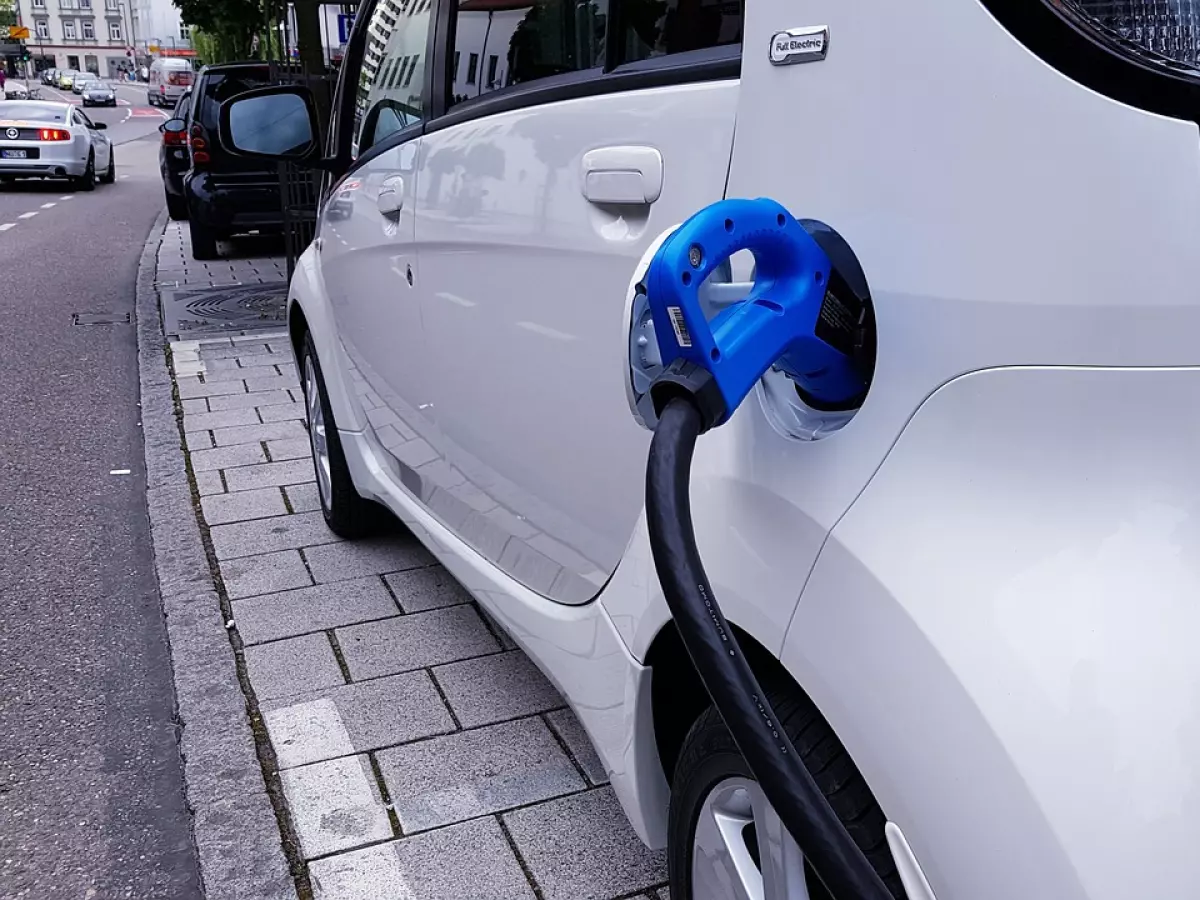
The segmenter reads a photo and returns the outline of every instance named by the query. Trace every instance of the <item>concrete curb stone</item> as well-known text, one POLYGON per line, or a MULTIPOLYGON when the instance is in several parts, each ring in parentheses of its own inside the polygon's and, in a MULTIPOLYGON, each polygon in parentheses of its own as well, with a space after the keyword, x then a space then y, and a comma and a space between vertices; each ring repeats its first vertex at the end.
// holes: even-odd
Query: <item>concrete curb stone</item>
POLYGON ((167 219, 165 209, 154 223, 140 260, 136 288, 137 340, 149 516, 156 569, 171 654, 187 802, 193 814, 193 836, 198 852, 203 885, 207 900, 293 900, 298 895, 281 843, 275 812, 265 787, 232 647, 225 629, 196 515, 177 420, 156 288, 155 258, 167 219))

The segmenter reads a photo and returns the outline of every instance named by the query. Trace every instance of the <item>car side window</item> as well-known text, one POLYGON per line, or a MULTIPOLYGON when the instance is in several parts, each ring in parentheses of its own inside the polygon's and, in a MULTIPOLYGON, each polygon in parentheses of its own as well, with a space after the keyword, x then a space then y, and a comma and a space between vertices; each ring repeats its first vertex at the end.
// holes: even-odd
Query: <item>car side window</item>
POLYGON ((667 55, 722 46, 741 45, 745 4, 744 0, 636 0, 622 0, 620 20, 622 33, 618 53, 621 62, 630 62, 667 55))
POLYGON ((604 41, 608 4, 607 0, 459 0, 453 35, 450 105, 463 103, 503 88, 565 73, 581 71, 601 67, 604 57, 604 41))
POLYGON ((432 23, 431 4, 428 0, 381 0, 374 9, 368 24, 366 48, 358 80, 351 152, 354 159, 397 131, 422 121, 425 116, 423 93, 425 79, 427 40, 432 23))
POLYGON ((72 113, 73 123, 90 127, 91 127, 91 122, 84 113, 78 109, 74 109, 72 113))

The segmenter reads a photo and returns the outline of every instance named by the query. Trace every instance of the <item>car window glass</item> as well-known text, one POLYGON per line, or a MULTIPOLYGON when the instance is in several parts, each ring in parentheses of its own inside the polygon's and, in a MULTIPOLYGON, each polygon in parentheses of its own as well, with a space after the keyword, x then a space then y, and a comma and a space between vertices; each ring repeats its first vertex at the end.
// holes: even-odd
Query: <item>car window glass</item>
POLYGON ((398 130, 421 121, 424 117, 424 79, 428 32, 432 22, 430 3, 425 0, 381 0, 375 8, 368 24, 365 54, 358 80, 351 152, 356 157, 398 130))
POLYGON ((91 125, 90 120, 80 110, 76 109, 73 112, 73 119, 75 123, 87 126, 91 125))
POLYGON ((222 102, 252 89, 270 84, 270 73, 268 67, 262 66, 223 72, 210 72, 205 76, 203 87, 198 89, 202 95, 197 105, 195 118, 209 132, 213 134, 217 133, 219 109, 222 102))
POLYGON ((65 121, 65 111, 62 106, 42 106, 32 103, 25 102, 19 103, 10 103, 0 102, 0 120, 20 120, 52 123, 65 121))
POLYGON ((509 86, 565 73, 598 68, 603 62, 607 0, 459 0, 455 22, 451 77, 450 104, 461 103, 509 86))
POLYGON ((672 54, 727 45, 741 45, 745 0, 623 0, 621 8, 622 39, 618 54, 622 63, 672 54))

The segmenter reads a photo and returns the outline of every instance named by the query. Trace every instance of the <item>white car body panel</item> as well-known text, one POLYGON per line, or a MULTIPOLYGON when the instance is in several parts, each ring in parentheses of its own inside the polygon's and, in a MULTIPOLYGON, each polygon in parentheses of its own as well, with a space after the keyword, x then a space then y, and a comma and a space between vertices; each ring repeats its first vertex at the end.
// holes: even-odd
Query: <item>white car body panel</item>
POLYGON ((423 138, 416 201, 416 231, 426 390, 419 399, 431 407, 438 471, 455 470, 454 483, 422 487, 438 515, 458 528, 466 541, 528 587, 564 603, 586 603, 602 588, 620 559, 642 503, 640 481, 626 477, 643 464, 650 437, 629 416, 622 385, 622 305, 631 272, 650 242, 663 230, 723 195, 738 95, 736 81, 716 81, 555 102, 487 117, 429 133, 423 138), (628 184, 648 202, 615 205, 602 201, 628 184), (659 160, 638 175, 631 169, 638 159, 659 160), (553 452, 530 455, 530 448, 551 448, 553 452))
MULTIPOLYGON (((699 441, 691 495, 700 551, 726 615, 786 665, 836 729, 939 897, 1115 900, 1141 894, 1189 897, 1200 875, 1189 841, 1200 829, 1193 760, 1200 754, 1195 653, 1200 573, 1192 560, 1200 378, 1200 144, 1196 125, 1132 109, 1072 82, 1031 54, 976 3, 942 0, 914 4, 749 1, 740 89, 693 85, 672 94, 680 107, 719 119, 737 102, 727 196, 767 196, 836 228, 856 251, 870 283, 880 335, 876 374, 866 405, 840 433, 806 444, 778 436, 752 395, 729 423, 699 441), (817 23, 830 27, 830 53, 822 63, 776 67, 767 58, 773 33, 817 23)), ((633 427, 622 388, 624 290, 640 253, 659 230, 599 219, 578 194, 582 154, 608 144, 651 144, 662 153, 665 192, 688 157, 722 136, 679 125, 680 143, 596 133, 633 94, 615 94, 503 113, 426 134, 394 233, 384 242, 376 188, 353 191, 349 220, 323 224, 320 242, 347 241, 335 286, 310 247, 291 286, 313 333, 356 486, 391 507, 541 666, 580 715, 639 835, 656 846, 665 840, 666 783, 658 766, 647 693, 649 647, 669 620, 638 511, 647 434, 633 427), (545 533, 573 553, 554 561, 586 582, 589 563, 607 582, 596 603, 566 606, 579 592, 504 554, 510 540, 547 555, 499 509, 546 519, 545 533), (384 362, 388 336, 413 351, 408 360, 384 362), (348 327, 335 306, 357 302, 348 327), (436 152, 451 163, 436 183, 436 152)), ((665 227, 715 198, 697 169, 697 192, 654 223, 665 227)))

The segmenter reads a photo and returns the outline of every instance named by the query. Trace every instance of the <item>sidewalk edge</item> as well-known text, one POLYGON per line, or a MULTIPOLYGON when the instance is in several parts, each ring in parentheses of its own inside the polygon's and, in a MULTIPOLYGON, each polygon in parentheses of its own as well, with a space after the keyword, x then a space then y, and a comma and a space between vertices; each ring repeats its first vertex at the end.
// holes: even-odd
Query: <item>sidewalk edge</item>
POLYGON ((297 893, 284 851, 276 815, 264 782, 232 645, 224 628, 222 613, 199 528, 175 407, 174 389, 155 282, 157 253, 168 218, 164 209, 153 225, 139 261, 135 302, 142 422, 145 452, 148 512, 158 586, 165 617, 172 667, 185 787, 205 895, 210 900, 295 900, 297 893))

